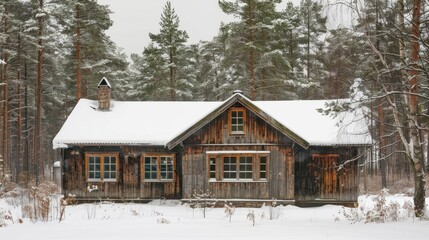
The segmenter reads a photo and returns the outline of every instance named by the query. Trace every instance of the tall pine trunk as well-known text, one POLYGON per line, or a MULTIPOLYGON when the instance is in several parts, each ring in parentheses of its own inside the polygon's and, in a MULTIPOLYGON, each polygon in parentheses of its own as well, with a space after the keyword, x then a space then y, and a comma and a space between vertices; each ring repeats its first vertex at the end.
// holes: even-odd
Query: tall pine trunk
POLYGON ((418 95, 419 72, 418 68, 420 44, 420 26, 421 4, 421 0, 413 0, 412 26, 411 29, 411 70, 409 71, 410 79, 410 91, 409 102, 408 104, 410 117, 409 124, 411 146, 413 150, 410 159, 413 166, 415 183, 414 202, 416 214, 417 217, 423 216, 425 205, 425 183, 424 160, 421 142, 420 141, 420 129, 418 115, 418 102, 417 93, 418 95))
POLYGON ((21 27, 19 27, 18 38, 18 50, 17 59, 18 63, 17 76, 17 93, 18 97, 17 112, 17 150, 16 148, 17 154, 17 159, 16 168, 15 172, 17 176, 21 176, 22 168, 23 165, 22 160, 21 146, 22 132, 22 109, 21 111, 22 105, 22 92, 21 71, 21 46, 22 48, 21 39, 21 27))
POLYGON ((247 25, 248 33, 249 51, 249 80, 250 98, 251 100, 255 100, 256 95, 255 84, 254 61, 255 63, 254 50, 254 41, 253 10, 253 3, 252 0, 248 1, 248 8, 247 25))
MULTIPOLYGON (((39 16, 37 20, 38 20, 38 34, 37 65, 37 77, 35 97, 36 109, 35 119, 34 138, 34 157, 36 177, 36 185, 40 184, 40 174, 44 175, 43 174, 44 166, 42 158, 43 158, 42 149, 42 129, 41 125, 42 115, 42 86, 43 54, 43 39, 42 41, 43 33, 43 18, 39 16)), ((39 8, 42 9, 44 4, 43 0, 39 0, 39 8)))
POLYGON ((81 97, 82 89, 81 70, 81 43, 80 34, 81 36, 80 29, 80 13, 79 4, 80 3, 76 4, 76 60, 77 70, 76 74, 77 80, 77 100, 78 102, 81 97))
MULTIPOLYGON (((4 62, 3 69, 4 92, 3 93, 4 97, 3 110, 3 156, 4 165, 3 167, 4 172, 9 172, 11 164, 9 156, 9 144, 8 137, 9 139, 8 122, 8 97, 9 99, 8 92, 8 70, 9 62, 8 55, 7 51, 3 51, 3 58, 4 62)), ((8 32, 8 23, 7 18, 8 10, 6 5, 5 10, 3 21, 3 32, 6 36, 5 46, 7 46, 9 41, 8 32)))

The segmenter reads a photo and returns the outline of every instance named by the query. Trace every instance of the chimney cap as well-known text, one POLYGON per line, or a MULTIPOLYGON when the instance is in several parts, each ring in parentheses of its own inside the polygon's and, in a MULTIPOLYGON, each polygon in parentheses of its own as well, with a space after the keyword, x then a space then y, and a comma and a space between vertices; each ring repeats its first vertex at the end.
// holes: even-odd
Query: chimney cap
POLYGON ((238 94, 239 94, 243 95, 243 91, 241 90, 234 90, 233 93, 233 95, 238 94))
POLYGON ((108 80, 106 79, 108 78, 103 77, 99 83, 97 87, 99 88, 101 86, 106 86, 110 88, 111 88, 111 86, 108 80))

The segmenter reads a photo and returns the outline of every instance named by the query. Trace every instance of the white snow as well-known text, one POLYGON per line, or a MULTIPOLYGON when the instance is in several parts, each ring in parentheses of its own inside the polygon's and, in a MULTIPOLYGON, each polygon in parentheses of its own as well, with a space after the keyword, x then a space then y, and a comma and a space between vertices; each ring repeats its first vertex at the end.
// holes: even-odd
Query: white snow
MULTIPOLYGON (((371 140, 367 126, 362 112, 358 109, 354 112, 343 112, 334 117, 320 113, 317 109, 326 109, 326 103, 332 102, 332 100, 299 100, 295 101, 268 101, 254 102, 254 104, 265 111, 265 112, 312 145, 367 145, 371 144, 371 140)), ((348 100, 337 100, 343 102, 348 100)))
POLYGON ((64 147, 65 144, 77 144, 81 143, 92 144, 113 144, 150 145, 164 145, 186 128, 190 127, 195 121, 202 118, 215 108, 221 104, 220 102, 130 102, 112 101, 111 106, 111 111, 105 112, 96 110, 98 106, 96 101, 81 99, 76 106, 53 141, 55 148, 64 147))
MULTIPOLYGON (((112 101, 110 111, 97 111, 97 101, 81 99, 76 106, 53 141, 54 148, 67 147, 67 144, 119 144, 142 145, 165 145, 190 127, 209 114, 218 107, 230 100, 231 98, 223 102, 130 102, 112 101)), ((342 113, 335 118, 318 113, 317 109, 325 108, 326 100, 310 101, 250 101, 255 105, 289 129, 312 145, 359 145, 372 143, 361 111, 342 113)), ((240 94, 243 99, 249 100, 240 94)))
MULTIPOLYGON (((261 208, 235 208, 230 223, 224 208, 207 209, 205 219, 201 208, 193 209, 176 201, 154 201, 148 204, 132 204, 96 203, 67 206, 65 212, 65 220, 59 223, 56 219, 45 223, 41 222, 31 223, 30 219, 23 218, 23 223, 18 223, 19 216, 14 216, 14 224, 8 219, 6 227, 0 227, 0 239, 9 240, 37 239, 46 240, 88 239, 95 240, 109 240, 124 239, 128 240, 155 239, 183 239, 192 240, 209 239, 224 240, 235 239, 257 240, 266 239, 285 239, 320 240, 327 239, 331 240, 378 239, 394 240, 413 239, 426 239, 429 233, 429 222, 416 219, 412 217, 402 219, 398 222, 378 223, 351 222, 345 219, 343 211, 370 210, 371 197, 361 196, 360 200, 362 204, 359 208, 354 210, 330 205, 321 207, 303 208, 292 206, 270 208, 266 206, 261 208), (255 219, 255 227, 247 217, 250 211, 254 211, 255 219)), ((391 198, 403 201, 403 196, 392 196, 391 198)), ((0 200, 0 209, 7 206, 0 200)), ((10 210, 13 216, 19 207, 10 210)))

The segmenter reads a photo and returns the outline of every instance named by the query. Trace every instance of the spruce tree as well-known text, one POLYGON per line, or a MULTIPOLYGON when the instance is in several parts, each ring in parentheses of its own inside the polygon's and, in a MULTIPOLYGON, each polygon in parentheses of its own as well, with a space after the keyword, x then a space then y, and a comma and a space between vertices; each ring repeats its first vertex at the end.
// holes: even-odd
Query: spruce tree
POLYGON ((163 76, 162 79, 168 79, 168 83, 162 83, 167 87, 169 94, 169 100, 176 101, 178 92, 181 96, 186 90, 182 88, 187 85, 178 81, 178 70, 181 66, 177 66, 181 60, 183 48, 188 38, 187 32, 179 29, 180 20, 170 2, 168 1, 165 6, 161 15, 160 27, 160 32, 157 34, 150 33, 149 36, 152 42, 152 43, 149 47, 145 49, 146 55, 159 54, 159 56, 150 57, 150 59, 157 59, 162 58, 162 64, 157 69, 157 73, 163 76), (164 69, 168 69, 167 75, 165 75, 164 69))

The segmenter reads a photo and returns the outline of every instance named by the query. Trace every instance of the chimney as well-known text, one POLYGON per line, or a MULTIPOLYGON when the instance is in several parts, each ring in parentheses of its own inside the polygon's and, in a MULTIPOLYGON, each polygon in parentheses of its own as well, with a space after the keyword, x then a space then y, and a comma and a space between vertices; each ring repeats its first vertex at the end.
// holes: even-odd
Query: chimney
POLYGON ((98 100, 99 104, 98 109, 102 111, 109 111, 110 109, 110 98, 111 86, 107 79, 104 76, 99 83, 98 86, 98 100))

